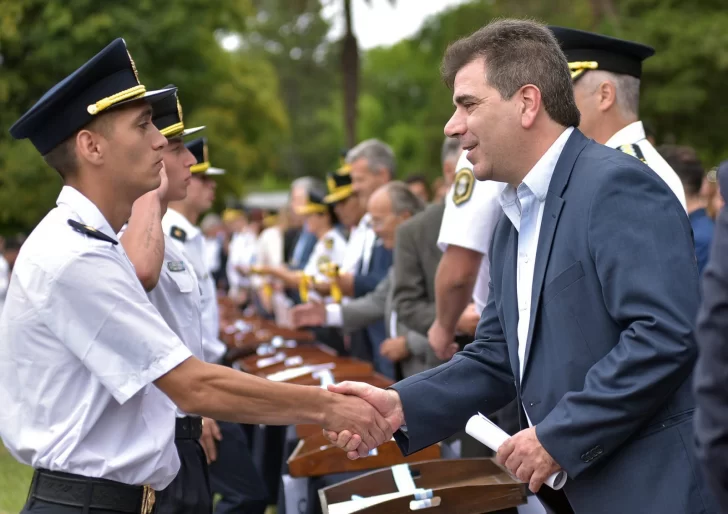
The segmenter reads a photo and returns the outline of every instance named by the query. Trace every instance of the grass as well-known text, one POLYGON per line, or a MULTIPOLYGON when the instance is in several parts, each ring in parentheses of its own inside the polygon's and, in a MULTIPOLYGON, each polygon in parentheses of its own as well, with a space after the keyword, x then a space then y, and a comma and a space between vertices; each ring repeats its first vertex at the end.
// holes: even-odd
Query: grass
POLYGON ((0 443, 0 514, 16 514, 20 512, 24 506, 33 472, 31 468, 18 463, 7 451, 4 446, 0 443))

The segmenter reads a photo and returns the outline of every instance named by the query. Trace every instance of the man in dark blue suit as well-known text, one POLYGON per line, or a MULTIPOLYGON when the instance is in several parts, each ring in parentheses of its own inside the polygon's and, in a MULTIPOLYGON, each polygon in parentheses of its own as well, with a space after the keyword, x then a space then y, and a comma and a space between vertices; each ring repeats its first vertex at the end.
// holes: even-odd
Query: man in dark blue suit
MULTIPOLYGON (((698 457, 723 510, 728 512, 728 351, 728 265, 728 210, 722 208, 716 221, 711 255, 703 276, 703 300, 698 317, 697 340, 700 349, 694 383, 697 405, 695 420, 698 457)), ((728 197, 728 167, 718 177, 723 198, 728 197)))
MULTIPOLYGON (((500 201, 506 215, 496 227, 491 246, 491 291, 473 342, 448 363, 409 378, 384 391, 359 383, 343 383, 332 389, 361 396, 375 406, 391 424, 403 453, 410 454, 462 430, 469 418, 479 411, 487 415, 517 398, 522 429, 499 448, 497 459, 536 493, 550 474, 563 469, 570 478, 563 490, 573 511, 580 514, 717 513, 693 455, 691 374, 697 356, 693 327, 699 301, 698 281, 689 222, 681 205, 664 181, 638 159, 588 140, 575 128, 579 123, 567 61, 550 31, 536 22, 502 19, 451 45, 442 64, 444 79, 454 88, 455 113, 446 126, 445 134, 459 138, 478 179, 504 183, 500 201)), ((363 450, 356 433, 326 433, 341 448, 363 450)), ((605 55, 601 58, 630 60, 630 55, 605 55)))

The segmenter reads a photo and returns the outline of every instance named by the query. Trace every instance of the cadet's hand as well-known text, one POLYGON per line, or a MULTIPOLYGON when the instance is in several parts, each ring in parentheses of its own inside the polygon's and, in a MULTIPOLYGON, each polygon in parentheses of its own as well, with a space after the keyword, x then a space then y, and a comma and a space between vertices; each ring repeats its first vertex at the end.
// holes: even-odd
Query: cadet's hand
POLYGON ((457 344, 454 341, 454 334, 449 332, 442 327, 436 318, 428 332, 428 341, 434 352, 437 357, 442 360, 449 360, 457 352, 458 348, 457 344))
POLYGON ((203 418, 203 424, 202 435, 199 441, 204 451, 207 458, 207 463, 209 464, 216 461, 217 457, 217 452, 216 441, 222 441, 222 436, 219 427, 216 422, 216 421, 210 418, 203 418))
POLYGON ((315 282, 314 287, 315 291, 320 295, 324 297, 329 295, 331 291, 331 284, 326 282, 315 282))
POLYGON ((473 336, 475 335, 476 329, 481 317, 476 308, 474 303, 469 303, 461 315, 457 323, 456 329, 460 332, 473 336))
POLYGON ((503 465, 524 483, 529 483, 529 488, 533 493, 537 493, 546 479, 561 468, 543 447, 537 438, 535 426, 519 432, 504 442, 498 450, 496 457, 498 462, 503 465))
MULTIPOLYGON (((404 417, 402 405, 398 393, 393 390, 384 390, 365 383, 345 381, 341 383, 328 386, 329 391, 342 394, 357 396, 373 407, 383 417, 389 428, 388 435, 384 440, 377 443, 378 445, 392 438, 392 433, 399 429, 404 423, 404 417)), ((325 427, 324 434, 334 445, 347 451, 348 458, 352 460, 366 456, 369 450, 375 448, 367 444, 363 449, 359 444, 359 440, 363 440, 359 433, 355 430, 348 429, 340 430, 325 427)))
POLYGON ((169 184, 165 165, 163 160, 162 164, 162 168, 160 171, 160 176, 161 180, 160 185, 155 191, 160 201, 166 201, 167 199, 168 188, 169 184))
POLYGON ((341 290, 343 296, 354 297, 354 275, 350 273, 341 273, 336 279, 337 282, 341 290))
POLYGON ((326 310, 324 305, 318 302, 312 302, 304 304, 298 305, 290 309, 290 321, 294 328, 298 328, 306 326, 310 327, 317 326, 323 326, 326 322, 326 310))
POLYGON ((410 353, 406 343, 406 339, 403 335, 398 337, 390 338, 385 340, 380 347, 380 354, 393 362, 397 362, 406 359, 410 353))

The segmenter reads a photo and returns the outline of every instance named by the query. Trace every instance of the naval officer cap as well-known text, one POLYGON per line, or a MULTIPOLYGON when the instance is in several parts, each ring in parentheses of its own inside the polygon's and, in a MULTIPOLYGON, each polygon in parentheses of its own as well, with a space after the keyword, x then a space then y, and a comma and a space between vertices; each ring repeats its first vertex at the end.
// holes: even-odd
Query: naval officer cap
POLYGON ((152 91, 148 91, 140 82, 134 62, 122 38, 118 38, 111 43, 79 68, 48 91, 11 127, 10 132, 15 139, 29 138, 41 155, 45 155, 103 113, 113 108, 141 99, 151 100, 174 94, 175 88, 152 91))
POLYGON ((223 169, 212 167, 209 160, 209 156, 207 138, 203 137, 190 141, 184 145, 193 154, 196 159, 197 163, 190 168, 190 170, 193 174, 208 175, 221 175, 225 174, 225 170, 223 169))
POLYGON ((588 70, 601 70, 640 78, 642 73, 642 62, 656 53, 654 48, 643 44, 594 33, 564 27, 550 26, 549 28, 558 40, 563 51, 567 58, 572 78, 574 82, 588 70))
POLYGON ((196 133, 206 128, 201 126, 190 128, 186 128, 184 124, 182 107, 179 98, 177 88, 171 84, 163 88, 175 90, 174 94, 160 97, 151 102, 153 110, 153 117, 152 121, 159 131, 167 138, 182 137, 188 136, 196 133))

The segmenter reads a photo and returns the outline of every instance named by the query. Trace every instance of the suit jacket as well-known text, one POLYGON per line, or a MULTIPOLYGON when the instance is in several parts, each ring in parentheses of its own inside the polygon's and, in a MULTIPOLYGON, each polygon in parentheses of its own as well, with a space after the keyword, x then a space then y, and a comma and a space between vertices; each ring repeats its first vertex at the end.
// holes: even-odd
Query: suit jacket
POLYGON ((405 222, 397 228, 394 256, 394 267, 397 279, 394 285, 393 296, 395 308, 399 320, 411 329, 426 335, 436 316, 435 301, 435 278, 438 265, 443 253, 436 245, 445 208, 444 203, 429 206, 425 211, 418 214, 405 222))
POLYGON ((359 269, 354 277, 354 296, 359 297, 365 295, 374 290, 379 283, 385 278, 392 264, 392 251, 379 244, 375 244, 372 251, 369 267, 366 273, 361 273, 361 260, 359 264, 359 269))
POLYGON ((408 358, 400 362, 403 376, 408 377, 420 372, 431 368, 441 363, 432 350, 426 336, 408 328, 398 319, 395 335, 391 333, 390 322, 392 316, 393 298, 393 284, 396 283, 394 269, 390 267, 390 272, 378 285, 373 292, 342 305, 342 316, 344 329, 348 331, 360 329, 377 322, 384 322, 387 337, 404 336, 410 353, 408 358))
POLYGON ((519 375, 516 279, 517 231, 506 216, 497 224, 491 248, 491 279, 489 299, 476 332, 476 340, 446 364, 395 384, 403 403, 408 435, 395 434, 404 452, 412 453, 463 429, 469 417, 479 411, 488 415, 516 397, 521 411, 521 428, 527 427, 524 408, 542 445, 571 477, 564 490, 576 514, 716 512, 710 492, 705 487, 691 448, 693 403, 690 379, 697 352, 692 330, 699 300, 698 280, 689 221, 675 195, 651 169, 633 157, 595 143, 575 129, 559 158, 546 196, 537 249, 523 379, 519 375))
POLYGON ((728 211, 724 207, 717 218, 711 255, 703 276, 703 302, 699 313, 697 331, 699 354, 694 383, 697 403, 695 421, 698 457, 713 489, 717 496, 723 511, 728 512, 728 378, 726 374, 728 367, 728 293, 728 211))

